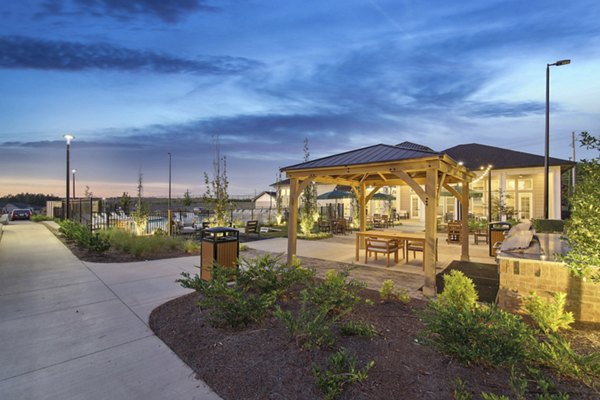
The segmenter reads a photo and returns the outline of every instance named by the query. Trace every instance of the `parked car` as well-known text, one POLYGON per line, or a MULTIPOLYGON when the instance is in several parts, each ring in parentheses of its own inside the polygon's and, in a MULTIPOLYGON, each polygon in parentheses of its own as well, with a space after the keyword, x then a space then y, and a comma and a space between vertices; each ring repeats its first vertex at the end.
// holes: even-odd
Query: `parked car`
POLYGON ((29 209, 15 209, 11 211, 10 215, 10 219, 11 221, 18 220, 29 220, 32 214, 31 210, 29 209))

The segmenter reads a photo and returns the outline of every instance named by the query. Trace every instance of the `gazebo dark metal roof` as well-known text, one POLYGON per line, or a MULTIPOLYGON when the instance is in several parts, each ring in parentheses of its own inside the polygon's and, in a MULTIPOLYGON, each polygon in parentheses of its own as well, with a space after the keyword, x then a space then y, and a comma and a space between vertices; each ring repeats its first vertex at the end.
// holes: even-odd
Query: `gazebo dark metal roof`
POLYGON ((350 151, 297 164, 282 168, 281 171, 333 167, 341 167, 353 165, 359 165, 408 160, 442 155, 442 153, 389 145, 381 144, 375 145, 350 151))

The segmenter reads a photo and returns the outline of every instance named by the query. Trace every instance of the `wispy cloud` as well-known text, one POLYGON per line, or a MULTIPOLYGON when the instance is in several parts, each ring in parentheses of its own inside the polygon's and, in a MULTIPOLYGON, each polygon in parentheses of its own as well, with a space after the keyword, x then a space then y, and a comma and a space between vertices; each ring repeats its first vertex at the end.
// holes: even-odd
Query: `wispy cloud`
POLYGON ((39 18, 47 15, 61 15, 74 13, 81 14, 81 13, 97 17, 103 17, 107 16, 113 18, 126 21, 138 17, 148 17, 155 18, 167 23, 176 23, 192 13, 199 12, 213 12, 218 11, 217 7, 209 5, 205 0, 71 0, 70 4, 64 0, 47 0, 43 5, 43 12, 37 15, 39 18), (70 11, 70 6, 74 6, 74 11, 70 11))
POLYGON ((223 56, 207 56, 196 59, 185 59, 158 52, 130 49, 106 43, 85 44, 65 41, 52 41, 19 36, 5 36, 0 38, 0 68, 78 71, 94 69, 99 70, 141 71, 172 74, 177 73, 187 73, 205 75, 217 75, 238 74, 256 68, 262 64, 257 61, 241 57, 223 56))

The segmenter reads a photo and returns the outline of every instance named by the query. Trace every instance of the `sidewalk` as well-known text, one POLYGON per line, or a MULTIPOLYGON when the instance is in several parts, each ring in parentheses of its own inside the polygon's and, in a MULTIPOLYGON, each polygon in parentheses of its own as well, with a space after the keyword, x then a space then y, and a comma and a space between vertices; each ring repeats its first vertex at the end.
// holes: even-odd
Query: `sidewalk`
POLYGON ((123 264, 106 264, 81 262, 41 224, 24 221, 5 226, 0 245, 0 361, 0 399, 203 399, 220 399, 208 386, 194 377, 194 372, 154 335, 147 325, 149 313, 156 306, 188 292, 174 282, 182 271, 194 272, 194 263, 198 263, 196 257, 123 264))

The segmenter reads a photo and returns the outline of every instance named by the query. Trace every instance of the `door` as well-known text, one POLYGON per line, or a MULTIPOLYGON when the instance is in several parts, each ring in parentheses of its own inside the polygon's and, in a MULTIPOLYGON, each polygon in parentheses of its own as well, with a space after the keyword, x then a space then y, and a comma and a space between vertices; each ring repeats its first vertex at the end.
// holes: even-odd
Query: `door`
POLYGON ((519 193, 518 198, 518 210, 520 219, 531 219, 532 215, 532 193, 519 193))
POLYGON ((414 219, 418 219, 420 215, 419 213, 420 209, 420 198, 416 195, 411 195, 410 201, 411 201, 410 213, 410 217, 414 219))

